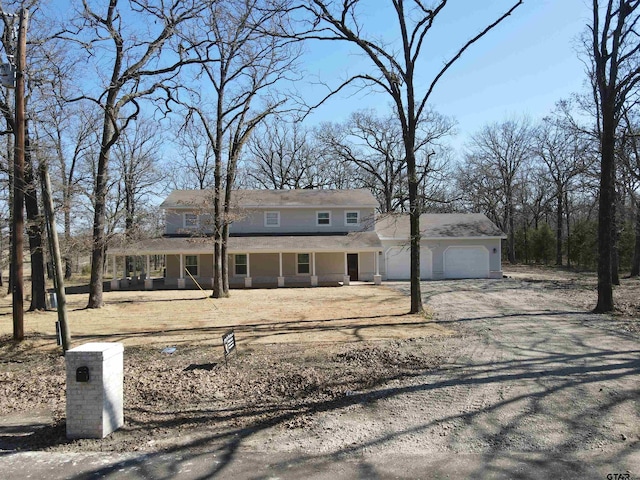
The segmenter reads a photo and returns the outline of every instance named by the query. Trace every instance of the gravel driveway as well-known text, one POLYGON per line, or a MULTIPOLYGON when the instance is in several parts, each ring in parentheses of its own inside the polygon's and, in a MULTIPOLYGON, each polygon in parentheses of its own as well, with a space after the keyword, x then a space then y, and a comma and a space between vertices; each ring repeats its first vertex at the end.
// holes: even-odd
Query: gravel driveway
MULTIPOLYGON (((399 376, 369 390, 348 392, 343 398, 305 407, 308 414, 299 426, 279 423, 227 433, 224 442, 215 431, 198 440, 198 433, 182 447, 167 452, 135 456, 110 455, 74 457, 73 463, 110 478, 170 478, 178 472, 185 478, 314 478, 335 480, 339 478, 532 478, 640 479, 640 345, 638 335, 613 328, 609 317, 587 314, 572 298, 575 292, 552 282, 513 280, 476 280, 425 282, 422 287, 426 306, 431 309, 440 324, 456 332, 453 336, 414 340, 419 346, 429 342, 430 354, 441 358, 436 367, 399 376)), ((9 472, 25 468, 18 455, 3 463, 9 472)), ((408 292, 409 284, 399 283, 386 286, 408 292)), ((47 469, 58 461, 48 456, 47 469)))
MULTIPOLYGON (((293 452, 302 444, 315 460, 334 458, 336 454, 358 454, 372 457, 396 454, 443 459, 442 470, 432 470, 432 474, 447 476, 455 470, 445 466, 461 462, 456 471, 466 478, 607 478, 608 474, 622 473, 624 478, 640 478, 640 345, 636 336, 607 329, 608 318, 575 311, 566 301, 566 292, 556 292, 548 286, 511 279, 426 282, 422 285, 425 304, 433 310, 441 323, 457 330, 460 335, 438 340, 434 345, 447 359, 440 368, 412 378, 397 379, 378 390, 363 395, 361 400, 344 409, 320 414, 309 429, 279 436, 270 445, 289 446, 293 452)), ((259 449, 264 438, 257 436, 252 446, 259 449)), ((409 284, 395 284, 393 288, 408 290, 409 284)))

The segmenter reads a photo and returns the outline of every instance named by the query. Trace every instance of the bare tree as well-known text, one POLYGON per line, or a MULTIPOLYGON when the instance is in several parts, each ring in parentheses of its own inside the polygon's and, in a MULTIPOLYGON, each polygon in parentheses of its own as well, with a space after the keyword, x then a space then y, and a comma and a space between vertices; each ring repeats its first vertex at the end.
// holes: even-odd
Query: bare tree
POLYGON ((80 216, 80 210, 77 206, 77 199, 88 179, 82 176, 87 170, 85 166, 94 154, 94 147, 99 140, 98 118, 95 111, 59 101, 64 97, 58 97, 58 100, 54 99, 39 114, 40 120, 35 126, 38 131, 40 158, 47 162, 52 173, 56 204, 63 220, 63 237, 62 242, 65 280, 71 278, 73 270, 73 253, 76 249, 72 228, 80 216))
POLYGON ((211 143, 207 140, 206 133, 202 124, 192 117, 177 130, 175 141, 177 148, 177 154, 175 160, 171 162, 170 171, 170 182, 176 189, 197 189, 201 190, 213 188, 213 175, 214 153, 211 143))
POLYGON ((331 158, 326 158, 321 161, 319 147, 314 142, 313 136, 298 122, 288 123, 277 119, 273 119, 256 130, 248 143, 248 150, 245 157, 246 173, 249 184, 260 188, 279 189, 324 188, 331 185, 331 177, 323 175, 331 170, 331 158))
MULTIPOLYGON (((361 185, 371 190, 380 201, 380 212, 405 211, 409 210, 407 183, 407 166, 402 129, 394 113, 380 117, 372 111, 356 111, 343 124, 325 124, 319 131, 318 137, 332 155, 348 165, 353 167, 361 185)), ((419 197, 423 203, 431 199, 438 186, 430 184, 429 180, 436 179, 436 153, 443 154, 441 140, 452 132, 454 121, 433 111, 427 111, 417 129, 416 151, 416 168, 419 187, 419 197)))
POLYGON ((633 218, 635 240, 630 272, 631 277, 636 277, 640 275, 640 138, 640 119, 638 119, 637 113, 628 111, 624 113, 622 122, 624 129, 618 151, 618 155, 620 160, 621 177, 626 191, 630 198, 632 207, 634 212, 632 216, 633 218))
MULTIPOLYGON (((162 90, 162 81, 168 81, 177 74, 181 67, 190 62, 180 54, 172 55, 167 52, 182 25, 198 16, 202 8, 199 0, 172 0, 168 2, 147 0, 110 0, 102 13, 87 0, 83 0, 83 8, 70 29, 59 36, 71 44, 79 45, 87 60, 94 61, 97 78, 103 80, 103 84, 95 86, 94 93, 86 91, 72 100, 92 102, 99 106, 103 113, 101 129, 100 149, 96 164, 93 204, 94 210, 91 274, 88 308, 98 308, 102 306, 102 284, 106 242, 105 230, 106 206, 111 151, 121 134, 140 113, 140 100, 162 90), (104 79, 103 72, 108 72, 104 79)), ((91 89, 85 84, 80 87, 91 89)))
POLYGON ((423 311, 420 289, 420 233, 419 220, 421 212, 421 204, 419 196, 419 176, 416 157, 417 135, 420 122, 429 110, 428 102, 436 85, 453 64, 475 43, 511 14, 523 1, 518 1, 507 11, 462 45, 444 64, 430 80, 416 79, 416 68, 424 60, 424 52, 428 44, 427 35, 447 4, 446 0, 437 1, 431 9, 420 0, 392 0, 393 11, 389 16, 388 25, 395 28, 398 39, 395 47, 388 39, 381 38, 377 33, 369 34, 363 23, 365 2, 358 0, 339 2, 328 0, 309 0, 301 2, 300 8, 309 16, 309 30, 297 34, 300 39, 347 42, 353 45, 370 60, 373 68, 351 77, 334 89, 330 96, 345 87, 359 82, 362 87, 376 88, 388 94, 394 106, 398 121, 401 126, 406 157, 410 223, 411 263, 411 314, 423 311))
POLYGON ((228 296, 228 266, 226 249, 231 203, 231 195, 235 182, 238 163, 245 145, 256 126, 270 116, 281 111, 288 98, 276 91, 277 84, 288 77, 294 69, 300 51, 280 34, 288 22, 287 13, 279 8, 273 8, 269 0, 230 0, 225 2, 211 3, 201 17, 201 25, 185 41, 187 48, 201 65, 195 79, 201 88, 191 90, 191 98, 187 101, 176 100, 188 109, 187 120, 195 116, 201 123, 214 154, 214 267, 213 298, 228 296))
POLYGON ((556 265, 563 266, 564 216, 569 214, 568 207, 564 201, 576 178, 586 172, 590 159, 587 141, 583 136, 564 121, 564 117, 556 112, 551 116, 544 118, 541 124, 536 131, 533 147, 534 155, 543 162, 553 182, 555 188, 556 208, 556 265))
POLYGON ((529 119, 523 118, 519 120, 512 119, 496 124, 488 125, 472 136, 468 147, 469 151, 466 156, 466 167, 477 173, 472 177, 489 186, 482 189, 490 196, 492 192, 497 198, 493 201, 501 203, 501 218, 500 225, 507 234, 507 256, 511 263, 516 263, 515 240, 515 198, 518 174, 531 157, 531 149, 533 138, 533 132, 529 119))
POLYGON ((136 226, 142 223, 140 218, 149 197, 155 194, 162 177, 157 167, 161 147, 162 137, 159 133, 157 124, 147 118, 140 116, 133 126, 122 134, 114 147, 114 154, 117 165, 118 177, 118 196, 124 199, 124 228, 126 238, 130 240, 137 237, 136 226))
POLYGON ((629 99, 637 93, 637 87, 640 80, 640 43, 637 29, 640 18, 640 0, 608 0, 602 3, 598 0, 593 0, 592 8, 593 18, 586 44, 591 69, 590 74, 597 113, 597 120, 600 144, 600 173, 598 231, 598 300, 594 312, 603 313, 612 311, 614 307, 612 287, 612 245, 614 240, 613 229, 614 219, 612 213, 615 201, 615 164, 616 136, 620 120, 629 99))

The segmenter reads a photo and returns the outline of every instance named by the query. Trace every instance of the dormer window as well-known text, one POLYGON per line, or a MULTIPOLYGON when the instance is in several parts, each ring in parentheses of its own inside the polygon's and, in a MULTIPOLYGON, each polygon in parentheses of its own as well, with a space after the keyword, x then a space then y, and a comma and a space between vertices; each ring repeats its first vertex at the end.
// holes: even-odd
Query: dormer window
POLYGON ((359 211, 349 211, 345 212, 345 224, 348 226, 356 226, 360 224, 360 216, 359 211))
POLYGON ((265 227, 279 227, 280 225, 280 212, 278 211, 269 211, 264 213, 264 223, 265 227))
POLYGON ((184 227, 187 228, 197 228, 198 226, 198 215, 193 213, 185 213, 184 216, 184 227))
POLYGON ((331 224, 331 212, 327 211, 320 211, 322 212, 317 212, 317 225, 320 226, 330 226, 331 224))

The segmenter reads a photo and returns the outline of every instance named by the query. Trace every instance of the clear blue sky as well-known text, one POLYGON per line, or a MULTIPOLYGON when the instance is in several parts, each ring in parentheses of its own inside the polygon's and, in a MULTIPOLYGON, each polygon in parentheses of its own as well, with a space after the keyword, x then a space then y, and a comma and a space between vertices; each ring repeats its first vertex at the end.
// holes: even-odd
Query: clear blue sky
MULTIPOLYGON (((580 37, 590 20, 590 6, 587 0, 525 0, 524 4, 500 25, 468 50, 455 66, 450 69, 438 85, 431 98, 431 104, 438 112, 454 117, 458 122, 458 135, 453 143, 458 144, 484 125, 527 113, 534 120, 549 113, 557 101, 584 89, 585 68, 578 55, 580 37)), ((418 78, 432 79, 434 73, 459 46, 507 9, 514 2, 510 0, 451 0, 429 36, 423 59, 419 67, 418 78)), ((368 63, 352 49, 330 42, 316 42, 309 49, 304 65, 310 77, 317 76, 327 82, 335 82, 368 67, 368 63)), ((375 108, 381 112, 388 108, 389 100, 385 94, 357 93, 350 95, 342 95, 331 100, 308 119, 310 124, 326 121, 342 121, 351 111, 362 108, 375 108)), ((382 10, 366 13, 363 24, 378 35, 392 42, 397 36, 391 16, 382 10)), ((320 89, 307 86, 306 93, 319 95, 320 89)), ((379 6, 383 2, 376 0, 367 4, 379 6)))

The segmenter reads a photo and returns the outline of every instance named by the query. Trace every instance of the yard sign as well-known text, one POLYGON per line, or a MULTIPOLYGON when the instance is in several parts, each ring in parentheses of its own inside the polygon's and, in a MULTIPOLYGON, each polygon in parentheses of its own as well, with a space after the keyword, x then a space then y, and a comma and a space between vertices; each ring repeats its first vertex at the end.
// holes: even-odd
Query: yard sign
POLYGON ((225 362, 227 362, 227 358, 236 348, 236 343, 233 329, 222 336, 222 341, 224 350, 225 362))

